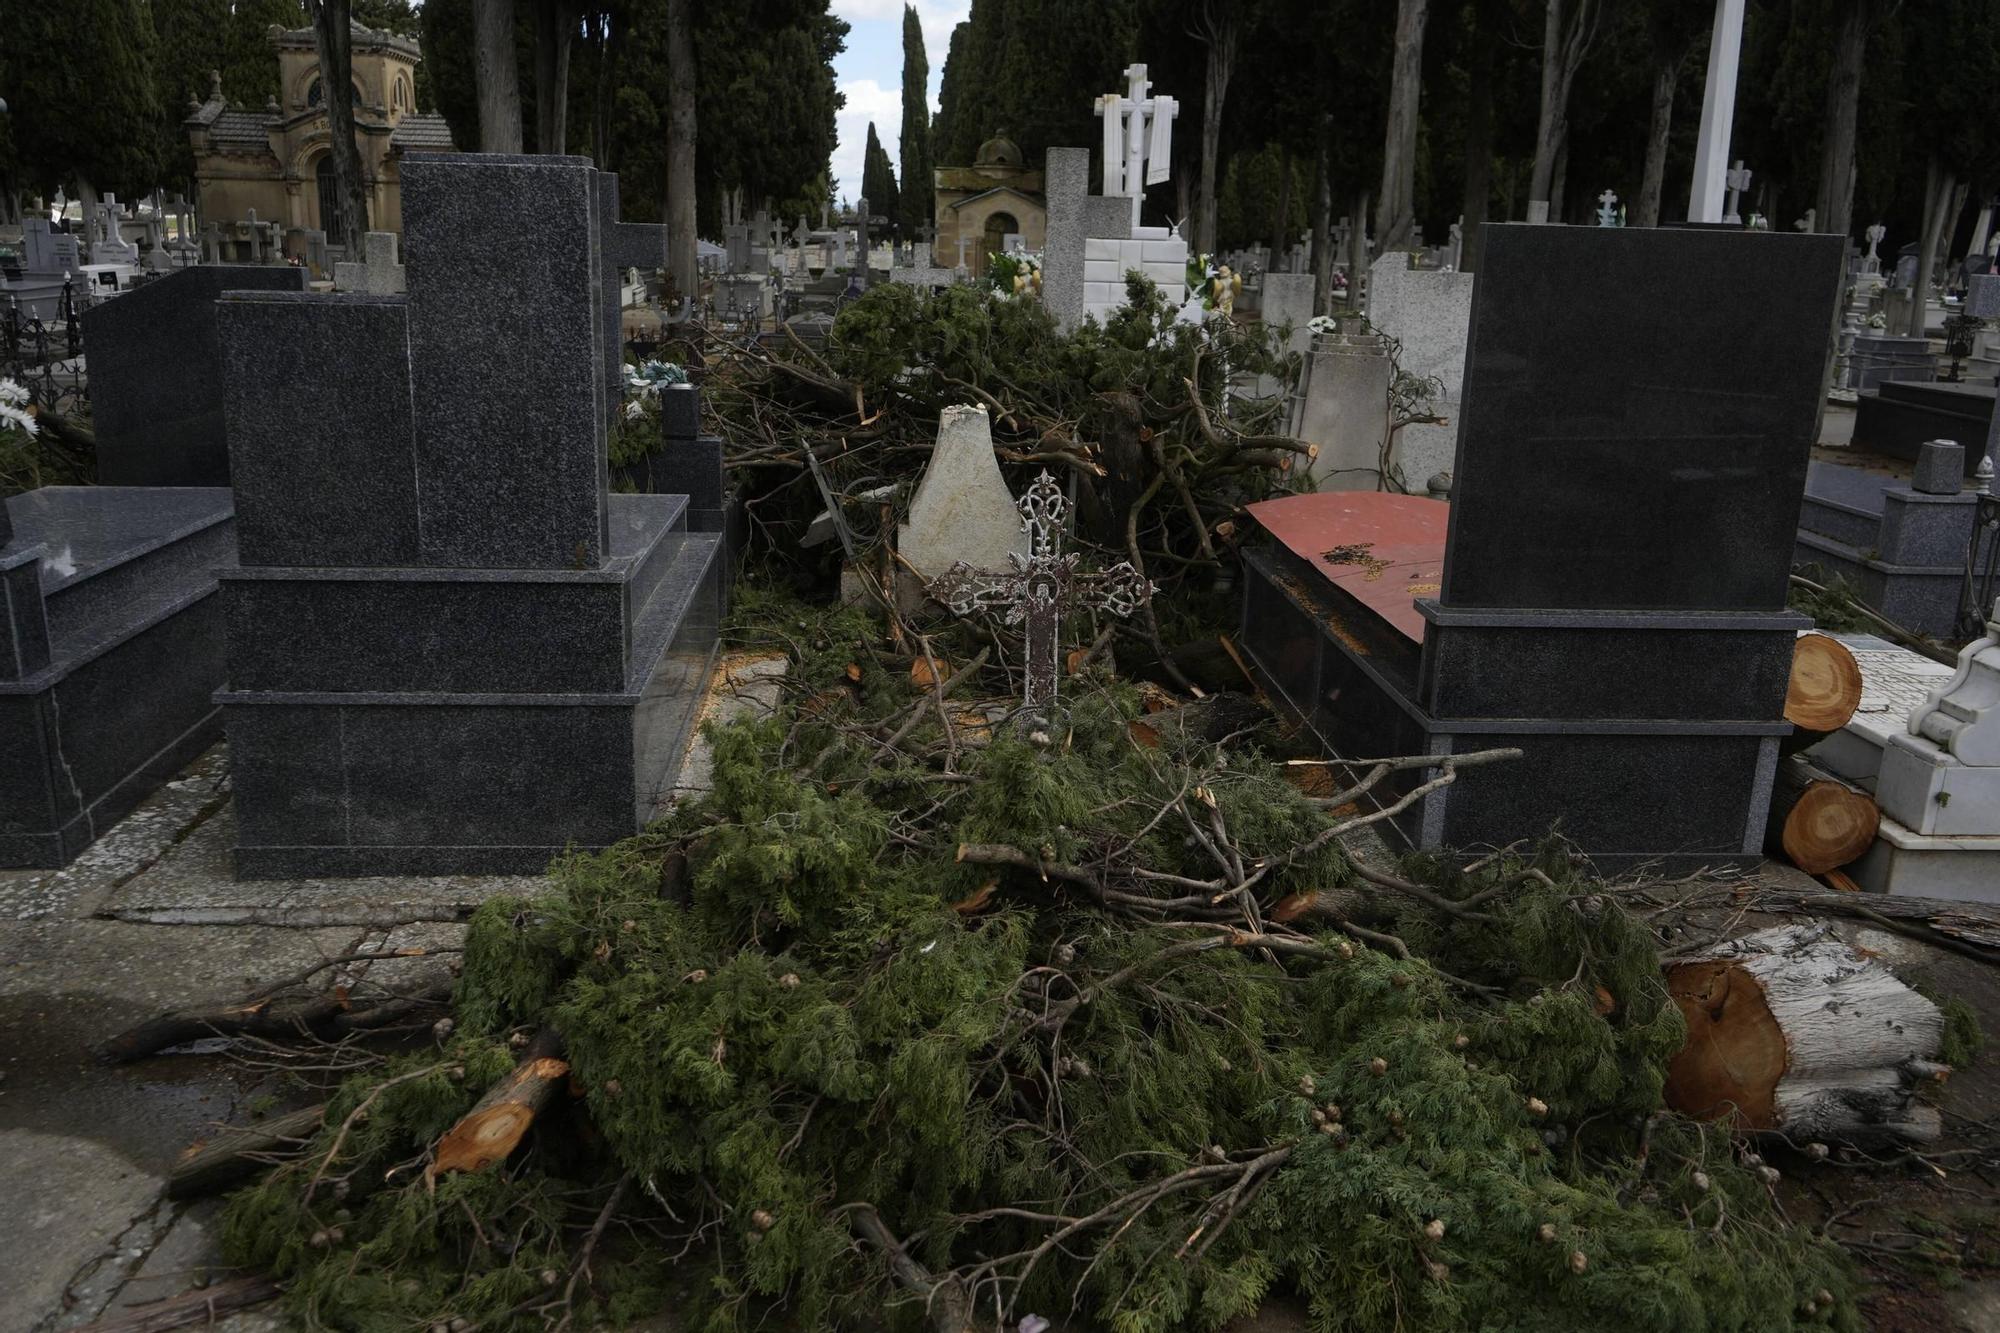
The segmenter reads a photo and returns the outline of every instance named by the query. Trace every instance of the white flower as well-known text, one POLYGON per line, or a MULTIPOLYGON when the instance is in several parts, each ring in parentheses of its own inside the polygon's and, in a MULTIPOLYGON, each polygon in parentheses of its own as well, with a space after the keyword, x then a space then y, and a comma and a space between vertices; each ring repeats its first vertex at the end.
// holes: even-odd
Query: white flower
POLYGON ((625 404, 624 414, 626 421, 638 421, 644 416, 644 408, 642 403, 636 399, 625 404))
POLYGON ((0 401, 0 425, 10 425, 18 428, 28 435, 32 436, 38 434, 39 426, 34 417, 27 412, 5 401, 0 401))
POLYGON ((28 390, 11 378, 0 377, 0 403, 18 405, 26 403, 29 398, 28 390))

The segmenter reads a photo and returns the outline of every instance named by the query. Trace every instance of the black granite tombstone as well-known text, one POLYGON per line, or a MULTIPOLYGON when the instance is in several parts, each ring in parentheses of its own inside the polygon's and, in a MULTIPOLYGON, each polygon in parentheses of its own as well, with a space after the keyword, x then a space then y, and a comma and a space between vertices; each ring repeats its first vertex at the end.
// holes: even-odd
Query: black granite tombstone
POLYGON ((723 573, 718 537, 690 531, 685 495, 608 495, 605 457, 604 186, 586 159, 412 153, 402 166, 408 295, 231 294, 223 303, 230 441, 243 520, 242 569, 225 577, 230 685, 221 693, 232 752, 238 836, 236 872, 245 877, 538 871, 566 847, 597 848, 632 834, 650 815, 677 768, 715 647, 723 573))
POLYGON ((215 311, 221 292, 233 290, 304 291, 308 280, 304 269, 281 265, 201 265, 178 270, 90 308, 83 317, 99 484, 110 486, 224 486, 230 483, 228 450, 224 432, 221 356, 215 311))
MULTIPOLYGON (((1423 623, 1399 628, 1313 567, 1315 555, 1265 540, 1250 549, 1243 636, 1260 670, 1341 754, 1448 753, 1517 746, 1521 760, 1474 770, 1414 802, 1395 822, 1412 846, 1495 846, 1559 829, 1607 869, 1650 863, 1667 869, 1752 860, 1760 848, 1795 633, 1810 623, 1784 606, 1842 253, 1837 236, 1497 224, 1486 229, 1473 305, 1453 492, 1440 586, 1412 582, 1406 593, 1423 623), (1685 284, 1696 273, 1715 300, 1688 301, 1685 284)), ((1410 772, 1396 794, 1412 792, 1429 774, 1410 772)))

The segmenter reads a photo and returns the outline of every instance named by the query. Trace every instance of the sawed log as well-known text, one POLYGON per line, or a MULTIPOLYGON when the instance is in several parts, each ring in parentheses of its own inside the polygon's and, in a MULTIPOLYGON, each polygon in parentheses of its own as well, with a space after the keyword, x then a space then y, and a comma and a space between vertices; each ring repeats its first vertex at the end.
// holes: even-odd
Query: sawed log
POLYGON ((1821 875, 1850 863, 1862 856, 1875 841, 1880 821, 1879 806, 1872 795, 1851 787, 1817 768, 1799 755, 1781 759, 1775 775, 1766 831, 1766 847, 1810 875, 1821 875))
POLYGON ((1915 1097, 1916 1089, 1949 1071, 1937 1062, 1944 1022, 1937 1006, 1898 980, 1878 959, 1861 955, 1841 941, 1823 921, 1769 928, 1718 946, 1667 968, 1665 982, 1687 1024, 1687 1043, 1669 1066, 1664 1098, 1671 1108, 1701 1119, 1731 1118, 1741 1130, 1782 1134, 1793 1143, 1822 1142, 1887 1145, 1930 1142, 1942 1132, 1939 1111, 1915 1097))
POLYGON ((1850 648, 1824 633, 1806 632, 1796 639, 1784 705, 1784 716, 1796 729, 1780 746, 1788 754, 1801 750, 1845 726, 1860 706, 1864 678, 1850 648))

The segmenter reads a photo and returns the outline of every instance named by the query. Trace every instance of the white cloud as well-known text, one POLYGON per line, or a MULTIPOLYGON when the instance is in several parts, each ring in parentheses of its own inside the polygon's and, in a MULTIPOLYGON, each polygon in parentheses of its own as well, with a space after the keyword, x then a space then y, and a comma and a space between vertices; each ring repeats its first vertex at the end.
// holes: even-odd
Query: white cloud
POLYGON ((893 162, 897 161, 902 100, 900 88, 885 88, 873 79, 853 79, 840 83, 839 88, 847 99, 837 116, 837 144, 831 160, 836 193, 851 200, 859 194, 864 173, 867 125, 873 121, 878 136, 893 162))

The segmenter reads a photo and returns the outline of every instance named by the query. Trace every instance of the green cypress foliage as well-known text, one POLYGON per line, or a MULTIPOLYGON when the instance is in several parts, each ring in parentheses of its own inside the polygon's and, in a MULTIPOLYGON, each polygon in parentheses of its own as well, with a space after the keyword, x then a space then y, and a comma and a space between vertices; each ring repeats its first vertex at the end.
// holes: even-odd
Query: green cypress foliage
MULTIPOLYGON (((549 894, 484 904, 469 931, 455 1041, 354 1082, 338 1093, 313 1156, 232 1199, 223 1226, 231 1260, 279 1272, 295 1315, 332 1327, 529 1326, 616 1178, 634 1181, 626 1206, 571 1320, 579 1327, 656 1310, 673 1283, 688 1328, 921 1326, 923 1310, 853 1238, 853 1206, 868 1204, 932 1274, 1000 1261, 983 1301, 1134 1333, 1220 1326, 1282 1288, 1305 1294, 1317 1329, 1750 1330, 1859 1326, 1841 1252, 1784 1222, 1761 1179, 1735 1162, 1727 1135, 1660 1112, 1662 1067, 1684 1038, 1647 931, 1554 855, 1471 872, 1417 859, 1403 867, 1449 901, 1502 889, 1482 914, 1447 916, 1412 900, 1391 910, 1411 958, 1329 930, 1305 957, 1218 946, 1187 951, 1210 930, 1113 912, 1059 878, 960 862, 959 844, 1001 842, 1051 862, 1088 866, 1126 855, 1162 874, 1205 878, 1214 863, 1162 806, 1194 789, 1253 861, 1297 846, 1327 821, 1245 737, 1218 746, 1163 728, 1157 749, 1132 743, 1137 694, 1111 678, 1065 686, 1071 721, 1061 737, 999 736, 958 752, 955 782, 919 760, 881 756, 875 728, 918 698, 907 677, 860 647, 877 636, 861 611, 805 607, 751 591, 738 604, 742 639, 790 647, 795 705, 713 731, 713 790, 638 839, 557 864, 549 894), (564 1034, 580 1103, 553 1109, 508 1169, 423 1183, 422 1151, 509 1066, 505 1032, 550 1023, 564 1034), (348 1113, 367 1105, 329 1171, 352 1185, 304 1196, 348 1113), (1111 1209, 1029 1270, 1021 1259, 1063 1222, 1111 1209), (1226 1215, 1218 1211, 1228 1172, 1249 1160, 1269 1163, 1226 1215), (1145 1207, 1116 1201, 1179 1178, 1145 1207)), ((1348 863, 1332 845, 1277 872, 1282 893, 1349 891, 1348 863)))
POLYGON ((207 100, 213 75, 224 63, 230 9, 228 0, 151 0, 151 18, 157 41, 156 83, 159 105, 162 175, 178 189, 191 190, 193 179, 192 150, 183 124, 192 103, 207 100))
POLYGON ((864 154, 864 168, 861 194, 869 201, 871 212, 888 217, 892 226, 897 222, 899 209, 899 195, 893 168, 885 149, 881 145, 872 121, 868 124, 864 154))
POLYGON ((920 20, 914 5, 905 4, 903 26, 902 116, 899 147, 901 191, 900 215, 904 226, 912 231, 931 220, 934 198, 934 182, 930 152, 931 124, 928 89, 929 69, 920 20))
POLYGON ((144 0, 79 0, 63 5, 0 4, 0 52, 5 52, 10 128, 23 182, 40 193, 85 182, 99 192, 112 191, 131 199, 149 192, 158 182, 160 163, 159 109, 155 79, 156 40, 144 0))
POLYGON ((280 95, 278 57, 270 42, 269 29, 274 26, 290 30, 306 27, 308 20, 302 0, 234 0, 228 27, 225 62, 222 68, 224 92, 233 105, 260 111, 269 97, 280 95))

